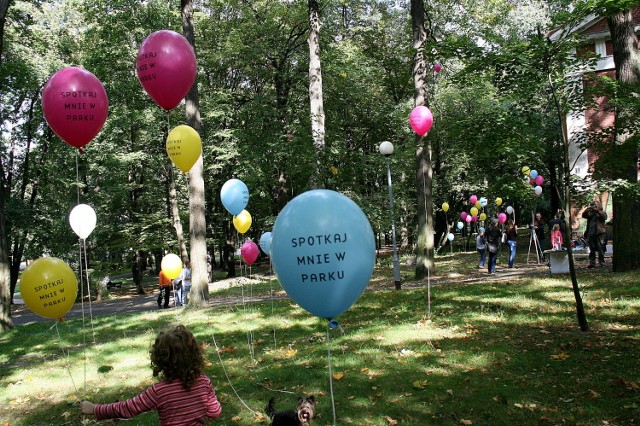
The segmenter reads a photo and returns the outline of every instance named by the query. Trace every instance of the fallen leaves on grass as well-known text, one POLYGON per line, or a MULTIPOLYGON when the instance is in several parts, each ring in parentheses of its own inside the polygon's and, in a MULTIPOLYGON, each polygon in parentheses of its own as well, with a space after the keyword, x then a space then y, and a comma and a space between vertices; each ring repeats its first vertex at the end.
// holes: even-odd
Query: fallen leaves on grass
POLYGON ((388 416, 385 416, 385 418, 387 421, 389 425, 397 425, 398 423, 398 421, 388 416))
POLYGON ((412 384, 413 388, 418 389, 423 389, 427 386, 428 382, 427 380, 416 380, 412 382, 412 384))
POLYGON ((461 419, 459 424, 468 425, 466 426, 473 425, 473 422, 470 420, 465 419, 461 419))
POLYGON ((563 361, 567 360, 570 356, 569 354, 563 352, 563 353, 552 355, 551 354, 551 359, 557 361, 563 361))
POLYGON ((333 373, 332 376, 334 380, 338 381, 345 377, 345 373, 343 372, 335 372, 337 373, 333 373))

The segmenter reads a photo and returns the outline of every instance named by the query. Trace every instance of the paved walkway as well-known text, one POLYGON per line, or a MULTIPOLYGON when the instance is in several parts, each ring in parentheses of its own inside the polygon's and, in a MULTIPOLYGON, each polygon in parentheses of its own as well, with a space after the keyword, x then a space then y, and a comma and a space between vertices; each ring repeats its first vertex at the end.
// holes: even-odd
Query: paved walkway
MULTIPOLYGON (((113 293, 114 299, 82 304, 77 302, 64 317, 68 319, 81 318, 82 314, 95 316, 117 314, 124 314, 158 310, 157 303, 158 291, 154 288, 145 295, 130 294, 131 292, 119 295, 117 291, 113 293)), ((451 273, 430 277, 429 282, 431 286, 454 285, 467 285, 479 283, 509 281, 532 275, 549 276, 549 267, 545 264, 539 265, 535 264, 521 265, 514 269, 498 268, 496 274, 488 275, 486 269, 477 270, 467 274, 451 273)), ((32 313, 20 299, 14 299, 15 303, 12 307, 12 318, 14 325, 22 325, 40 321, 52 321, 32 313)), ((251 280, 245 277, 240 277, 218 281, 209 284, 209 290, 213 291, 239 284, 243 280, 247 283, 252 282, 256 283, 268 277, 254 274, 255 279, 251 280)), ((242 297, 215 298, 209 300, 209 306, 241 305, 243 301, 242 297)), ((366 291, 374 291, 393 288, 393 283, 385 281, 384 284, 370 285, 366 291)), ((409 282, 403 284, 403 288, 415 288, 427 286, 427 279, 420 282, 409 282)), ((251 298, 245 297, 244 302, 254 302, 271 300, 270 296, 255 296, 251 298)), ((287 295, 279 294, 273 299, 284 299, 287 295)), ((581 264, 577 262, 576 268, 583 269, 581 264)), ((184 308, 171 306, 171 310, 184 308)))

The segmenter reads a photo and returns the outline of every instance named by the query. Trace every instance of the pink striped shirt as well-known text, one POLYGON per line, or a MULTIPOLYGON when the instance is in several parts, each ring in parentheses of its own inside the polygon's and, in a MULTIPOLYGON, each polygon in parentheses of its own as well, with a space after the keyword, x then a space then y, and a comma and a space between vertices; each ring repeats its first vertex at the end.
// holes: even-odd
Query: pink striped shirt
POLYGON ((139 395, 125 401, 109 404, 96 404, 94 412, 98 420, 113 418, 131 418, 141 413, 153 410, 158 410, 160 423, 161 426, 173 426, 204 425, 207 417, 212 418, 218 417, 221 412, 221 406, 214 391, 210 380, 206 375, 202 374, 196 381, 191 389, 187 391, 179 380, 168 382, 160 382, 153 385, 139 395))

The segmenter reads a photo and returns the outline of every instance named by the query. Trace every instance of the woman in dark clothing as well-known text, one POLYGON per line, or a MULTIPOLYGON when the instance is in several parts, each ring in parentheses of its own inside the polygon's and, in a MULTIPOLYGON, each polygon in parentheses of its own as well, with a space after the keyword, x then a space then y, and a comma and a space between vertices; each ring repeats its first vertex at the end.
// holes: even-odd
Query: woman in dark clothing
POLYGON ((497 258, 499 250, 499 246, 501 241, 502 236, 502 232, 498 227, 498 219, 494 218, 491 222, 490 226, 486 233, 486 241, 487 249, 489 253, 488 264, 488 270, 489 274, 494 274, 495 272, 497 258))
POLYGON ((508 267, 513 269, 514 264, 517 246, 517 227, 511 219, 507 221, 506 228, 505 233, 506 231, 506 241, 509 248, 509 252, 508 267))

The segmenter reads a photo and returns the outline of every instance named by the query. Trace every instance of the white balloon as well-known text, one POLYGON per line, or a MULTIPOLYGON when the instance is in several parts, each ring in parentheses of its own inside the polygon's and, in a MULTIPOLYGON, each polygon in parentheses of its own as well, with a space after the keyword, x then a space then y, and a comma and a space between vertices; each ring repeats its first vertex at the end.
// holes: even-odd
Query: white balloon
POLYGON ((92 232, 95 228, 97 219, 94 209, 90 206, 85 204, 80 204, 73 208, 69 216, 69 220, 72 230, 82 239, 86 239, 92 232))
POLYGON ((538 196, 540 196, 542 192, 542 190, 541 186, 536 186, 534 189, 535 194, 538 196))
POLYGON ((512 206, 507 206, 506 209, 506 213, 509 214, 513 214, 514 209, 513 208, 512 206))

